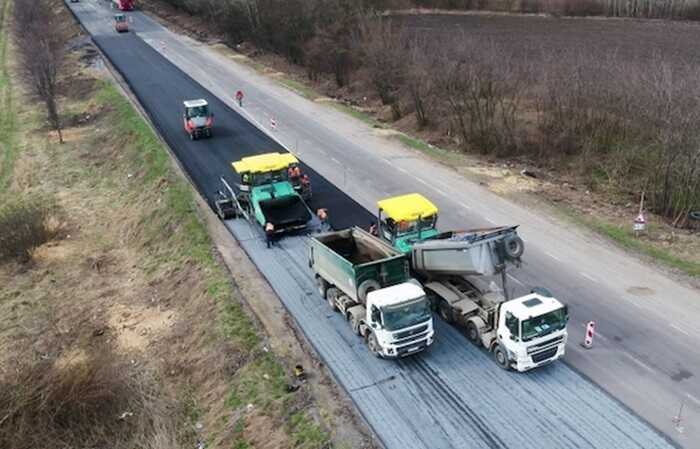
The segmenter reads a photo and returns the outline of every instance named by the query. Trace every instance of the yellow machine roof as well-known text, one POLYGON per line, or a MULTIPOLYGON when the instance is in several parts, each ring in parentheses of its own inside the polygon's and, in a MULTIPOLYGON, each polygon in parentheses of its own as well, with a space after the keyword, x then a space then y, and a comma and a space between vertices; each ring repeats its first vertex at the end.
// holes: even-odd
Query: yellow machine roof
POLYGON ((263 173, 280 170, 288 167, 299 162, 297 158, 292 153, 267 153, 264 154, 253 156, 243 158, 239 161, 232 163, 233 169, 238 173, 263 173))
POLYGON ((396 221, 412 221, 421 217, 425 218, 438 213, 438 208, 425 197, 416 193, 393 197, 382 200, 377 203, 379 208, 390 218, 396 221))

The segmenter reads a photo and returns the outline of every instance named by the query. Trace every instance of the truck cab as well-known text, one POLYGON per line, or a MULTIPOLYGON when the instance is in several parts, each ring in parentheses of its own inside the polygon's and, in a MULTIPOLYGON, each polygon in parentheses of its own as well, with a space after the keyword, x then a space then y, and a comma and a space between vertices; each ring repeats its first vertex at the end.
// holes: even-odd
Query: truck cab
POLYGON ((433 343, 434 334, 430 304, 422 288, 414 283, 407 282, 401 284, 369 292, 367 296, 365 323, 371 330, 372 335, 369 340, 370 351, 382 357, 390 358, 403 357, 422 351, 433 343))
POLYGON ((249 215, 264 228, 268 222, 273 225, 276 233, 305 228, 312 217, 310 210, 289 180, 288 175, 288 169, 291 165, 299 164, 298 159, 290 153, 268 153, 259 155, 247 157, 232 163, 233 170, 241 176, 237 198, 240 206, 244 213, 249 215))
POLYGON ((552 362, 564 356, 567 337, 568 310, 555 298, 538 293, 532 293, 525 296, 504 302, 500 305, 496 335, 496 344, 501 346, 502 350, 494 352, 496 362, 503 367, 509 366, 521 372, 552 362))
POLYGON ((378 231, 379 237, 387 241, 393 246, 404 253, 410 253, 414 243, 435 237, 439 234, 436 229, 438 213, 438 208, 423 196, 417 193, 413 193, 382 200, 378 202, 378 231))
POLYGON ((214 114, 210 112, 209 106, 207 101, 203 99, 197 99, 195 100, 187 100, 183 102, 183 120, 184 128, 191 140, 195 140, 203 136, 212 137, 213 118, 214 114))

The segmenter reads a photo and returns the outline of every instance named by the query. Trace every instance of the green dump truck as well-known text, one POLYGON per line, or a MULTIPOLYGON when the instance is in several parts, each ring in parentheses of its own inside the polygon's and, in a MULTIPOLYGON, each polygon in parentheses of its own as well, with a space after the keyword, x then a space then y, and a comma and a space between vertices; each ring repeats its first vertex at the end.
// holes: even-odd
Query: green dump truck
POLYGON ((371 352, 377 356, 391 358, 407 356, 424 350, 433 343, 434 333, 430 305, 420 284, 409 277, 409 261, 404 254, 359 228, 354 228, 317 235, 310 239, 309 264, 314 272, 319 292, 328 302, 332 309, 340 311, 350 324, 354 332, 364 338, 371 352))

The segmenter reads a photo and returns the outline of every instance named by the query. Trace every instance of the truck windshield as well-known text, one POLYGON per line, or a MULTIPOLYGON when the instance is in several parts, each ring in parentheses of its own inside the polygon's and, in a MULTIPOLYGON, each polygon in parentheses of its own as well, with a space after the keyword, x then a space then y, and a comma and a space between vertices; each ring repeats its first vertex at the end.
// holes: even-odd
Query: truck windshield
POLYGON ((383 323, 385 328, 392 331, 412 326, 425 321, 431 317, 431 311, 427 300, 424 296, 416 300, 393 306, 382 307, 383 323))
POLYGON ((208 114, 208 110, 207 106, 198 106, 196 107, 188 108, 187 115, 189 118, 198 117, 206 117, 208 114))
POLYGON ((528 341, 543 336, 562 329, 566 326, 568 319, 566 308, 561 308, 537 317, 536 316, 522 322, 522 341, 528 341))

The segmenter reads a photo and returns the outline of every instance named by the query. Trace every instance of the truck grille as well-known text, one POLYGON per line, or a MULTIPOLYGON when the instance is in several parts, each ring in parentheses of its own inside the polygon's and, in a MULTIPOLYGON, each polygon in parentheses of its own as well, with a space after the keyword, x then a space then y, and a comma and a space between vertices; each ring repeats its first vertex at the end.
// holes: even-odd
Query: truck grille
POLYGON ((543 361, 547 360, 555 356, 558 350, 557 346, 551 348, 532 355, 532 359, 534 363, 539 363, 543 361))
POLYGON ((563 339, 563 335, 560 335, 560 336, 544 341, 536 345, 530 346, 529 346, 527 350, 529 354, 536 352, 542 349, 554 344, 558 345, 563 339))
POLYGON ((427 324, 407 331, 399 332, 395 333, 394 336, 394 340, 397 341, 425 332, 428 328, 427 324))

